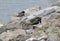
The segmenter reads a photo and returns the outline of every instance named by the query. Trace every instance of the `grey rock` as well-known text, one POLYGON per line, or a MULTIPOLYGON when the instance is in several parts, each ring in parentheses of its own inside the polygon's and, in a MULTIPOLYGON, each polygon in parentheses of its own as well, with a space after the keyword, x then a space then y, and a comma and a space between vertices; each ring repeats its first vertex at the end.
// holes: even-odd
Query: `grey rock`
POLYGON ((34 41, 40 41, 38 40, 31 40, 34 41))
POLYGON ((47 41, 60 41, 58 35, 56 34, 51 34, 53 35, 49 35, 47 41))
POLYGON ((29 36, 19 35, 13 40, 16 41, 24 41, 29 38, 32 36, 29 36))
POLYGON ((0 29, 0 34, 4 32, 5 30, 6 32, 6 26, 2 26, 0 29))
POLYGON ((0 41, 2 41, 2 39, 0 39, 0 41))
POLYGON ((60 2, 55 2, 57 3, 52 4, 52 6, 60 6, 60 2))

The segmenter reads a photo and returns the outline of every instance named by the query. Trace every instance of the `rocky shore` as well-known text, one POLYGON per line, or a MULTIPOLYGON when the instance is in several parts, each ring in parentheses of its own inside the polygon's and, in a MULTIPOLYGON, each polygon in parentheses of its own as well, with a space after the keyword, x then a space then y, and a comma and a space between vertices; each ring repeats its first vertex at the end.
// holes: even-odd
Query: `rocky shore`
POLYGON ((14 17, 11 17, 11 18, 8 24, 4 25, 0 27, 0 41, 60 41, 60 5, 58 5, 56 4, 58 3, 54 4, 50 7, 44 8, 46 9, 42 9, 40 8, 42 7, 38 6, 31 8, 25 10, 18 13, 19 14, 14 17))

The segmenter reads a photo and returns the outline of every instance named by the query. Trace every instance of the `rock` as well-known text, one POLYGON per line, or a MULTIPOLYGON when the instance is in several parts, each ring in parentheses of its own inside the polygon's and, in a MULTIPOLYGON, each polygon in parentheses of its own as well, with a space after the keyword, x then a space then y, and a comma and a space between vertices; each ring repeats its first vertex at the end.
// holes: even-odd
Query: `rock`
POLYGON ((9 22, 9 23, 5 25, 0 28, 0 37, 1 41, 59 41, 60 39, 60 7, 58 6, 51 6, 53 7, 49 7, 41 10, 40 7, 36 7, 27 9, 19 13, 17 17, 12 17, 9 22))
POLYGON ((52 6, 60 6, 60 1, 55 2, 57 3, 52 4, 52 6))
POLYGON ((42 24, 36 24, 38 25, 34 25, 32 26, 39 29, 43 29, 42 25, 43 26, 42 24))
MULTIPOLYGON (((54 6, 54 7, 48 7, 49 8, 43 9, 35 13, 34 15, 27 16, 26 23, 32 24, 33 22, 31 23, 31 21, 30 20, 35 20, 36 17, 42 18, 41 17, 44 17, 47 16, 47 17, 52 14, 51 14, 56 12, 56 9, 60 8, 58 6, 54 6)), ((34 21, 35 22, 35 21, 34 21)), ((38 23, 38 22, 37 23, 38 23)))
POLYGON ((37 6, 24 10, 26 14, 24 15, 27 16, 35 13, 32 12, 37 12, 42 9, 41 8, 40 6, 37 6))
POLYGON ((0 29, 0 34, 4 32, 5 30, 6 32, 6 26, 2 26, 0 29))
POLYGON ((35 38, 32 37, 26 40, 27 41, 32 41, 36 40, 39 41, 35 38))
POLYGON ((14 37, 14 41, 24 41, 31 37, 32 36, 30 36, 18 35, 15 39, 14 37))
POLYGON ((21 13, 18 13, 17 17, 27 16, 33 14, 33 12, 37 12, 42 8, 40 6, 37 6, 30 8, 20 12, 21 13))
POLYGON ((29 35, 30 35, 35 31, 32 29, 28 29, 27 31, 26 29, 26 33, 29 35))
POLYGON ((10 19, 10 22, 13 22, 20 19, 19 17, 13 17, 13 15, 10 19))
POLYGON ((48 40, 46 41, 60 41, 60 40, 57 34, 52 34, 48 36, 48 40))
POLYGON ((31 40, 34 41, 40 41, 38 40, 31 40))
POLYGON ((46 37, 44 36, 42 37, 38 37, 40 38, 34 37, 32 37, 26 40, 27 41, 46 41, 46 37))
POLYGON ((2 22, 1 24, 0 22, 0 29, 3 25, 2 22))
POLYGON ((35 17, 37 18, 30 19, 28 20, 27 18, 26 23, 29 24, 34 25, 39 23, 39 21, 41 21, 39 17, 35 17))
POLYGON ((38 38, 38 40, 43 40, 47 39, 47 35, 45 35, 43 36, 38 38))
POLYGON ((9 30, 6 32, 2 32, 4 33, 0 34, 0 39, 2 39, 4 41, 8 41, 9 39, 13 39, 19 35, 26 35, 26 32, 24 30, 20 29, 17 29, 13 31, 9 31, 9 30), (20 32, 19 33, 19 31, 20 31, 20 32))
POLYGON ((21 11, 23 12, 18 13, 17 17, 20 17, 25 16, 25 11, 21 11))
POLYGON ((0 41, 2 41, 2 39, 0 39, 0 41))

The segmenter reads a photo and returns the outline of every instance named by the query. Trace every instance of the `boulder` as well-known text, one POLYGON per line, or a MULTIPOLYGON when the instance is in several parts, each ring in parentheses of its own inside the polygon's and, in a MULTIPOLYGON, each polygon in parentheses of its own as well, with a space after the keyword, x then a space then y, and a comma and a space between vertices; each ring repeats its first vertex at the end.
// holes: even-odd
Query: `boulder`
POLYGON ((36 6, 31 8, 30 8, 20 12, 21 13, 18 13, 17 17, 27 16, 33 14, 33 12, 37 12, 42 9, 41 8, 40 6, 36 6))
POLYGON ((2 32, 4 33, 0 34, 0 39, 2 39, 4 41, 8 41, 9 39, 13 39, 19 35, 26 35, 26 34, 25 30, 21 29, 17 29, 13 31, 9 30, 6 31, 8 32, 2 32))

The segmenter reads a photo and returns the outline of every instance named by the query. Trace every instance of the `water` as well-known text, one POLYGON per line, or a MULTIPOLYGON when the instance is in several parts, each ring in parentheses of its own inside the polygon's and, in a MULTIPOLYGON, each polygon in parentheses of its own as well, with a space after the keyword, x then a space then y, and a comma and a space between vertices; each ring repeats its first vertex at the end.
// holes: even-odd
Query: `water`
POLYGON ((51 5, 51 3, 52 3, 57 0, 0 0, 0 21, 4 23, 7 23, 9 21, 10 17, 11 16, 18 13, 19 12, 25 9, 38 5, 42 7, 43 8, 45 8, 51 5))

